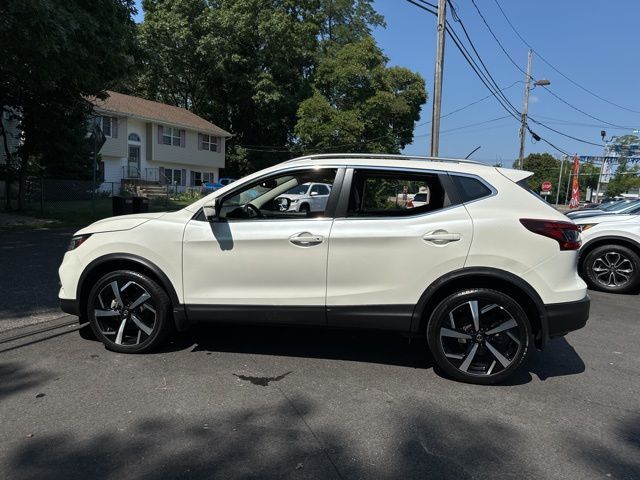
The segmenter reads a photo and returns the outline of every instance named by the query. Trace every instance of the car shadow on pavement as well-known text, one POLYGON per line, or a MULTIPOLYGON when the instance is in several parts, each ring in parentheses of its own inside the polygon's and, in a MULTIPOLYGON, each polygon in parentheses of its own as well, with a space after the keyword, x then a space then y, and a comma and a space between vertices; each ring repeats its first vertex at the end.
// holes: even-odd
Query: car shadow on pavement
POLYGON ((169 350, 181 350, 190 348, 194 351, 246 353, 292 357, 315 358, 354 361, 403 366, 415 368, 433 368, 433 360, 422 339, 410 339, 403 335, 385 332, 296 327, 222 326, 202 325, 177 337, 174 342, 165 347, 169 350))
MULTIPOLYGON (((380 331, 323 329, 319 328, 289 327, 276 328, 272 327, 201 325, 176 337, 170 344, 156 351, 157 353, 190 349, 194 352, 222 352, 243 353, 365 362, 425 369, 433 368, 439 376, 447 377, 436 365, 424 338, 410 338, 399 333, 380 331)), ((503 385, 518 385, 530 382, 534 375, 542 381, 552 377, 578 374, 585 371, 585 363, 565 338, 561 337, 548 342, 543 352, 534 351, 525 366, 503 385)))
POLYGON ((533 351, 526 365, 516 373, 507 381, 502 385, 517 385, 527 383, 531 381, 533 375, 537 376, 539 380, 544 381, 549 378, 579 374, 584 372, 586 368, 584 361, 565 337, 560 337, 552 340, 547 343, 543 351, 533 351))

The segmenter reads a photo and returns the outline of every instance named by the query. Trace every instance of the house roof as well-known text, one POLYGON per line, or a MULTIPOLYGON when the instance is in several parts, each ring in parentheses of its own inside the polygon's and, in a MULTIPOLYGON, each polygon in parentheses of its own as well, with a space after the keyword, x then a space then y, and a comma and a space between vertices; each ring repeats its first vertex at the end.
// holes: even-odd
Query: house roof
POLYGON ((95 98, 91 100, 97 110, 118 115, 134 117, 149 121, 182 127, 200 132, 223 137, 232 137, 230 133, 186 109, 140 98, 111 91, 107 91, 108 97, 103 100, 95 98))

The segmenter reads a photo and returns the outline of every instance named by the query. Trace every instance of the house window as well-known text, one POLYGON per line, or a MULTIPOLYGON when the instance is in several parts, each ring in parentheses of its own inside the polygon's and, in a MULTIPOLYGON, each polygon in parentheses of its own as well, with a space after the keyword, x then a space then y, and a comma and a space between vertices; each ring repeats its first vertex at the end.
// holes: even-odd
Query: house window
POLYGON ((202 172, 194 172, 194 186, 201 186, 202 182, 202 172))
POLYGON ((164 170, 165 174, 166 183, 170 185, 182 185, 182 169, 175 169, 167 168, 164 170))
POLYGON ((203 172, 202 181, 205 183, 214 183, 215 179, 214 178, 214 173, 212 172, 203 172))
POLYGON ((184 131, 177 128, 168 127, 164 126, 162 129, 162 143, 165 145, 182 146, 182 136, 184 135, 184 131))
POLYGON ((202 134, 201 137, 201 149, 203 150, 207 150, 215 152, 217 152, 217 137, 209 135, 206 135, 202 134))
POLYGON ((135 133, 132 133, 128 135, 128 140, 131 141, 136 142, 140 142, 141 140, 139 135, 135 133))
POLYGON ((98 124, 99 124, 103 133, 106 137, 110 137, 111 136, 112 128, 112 118, 108 116, 101 116, 98 120, 98 124))

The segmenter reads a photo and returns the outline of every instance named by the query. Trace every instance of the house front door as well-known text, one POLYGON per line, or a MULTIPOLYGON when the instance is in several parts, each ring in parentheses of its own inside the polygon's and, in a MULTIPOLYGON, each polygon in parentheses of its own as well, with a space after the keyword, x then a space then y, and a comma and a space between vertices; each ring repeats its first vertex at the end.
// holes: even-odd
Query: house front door
POLYGON ((140 178, 140 146, 134 145, 129 145, 129 152, 128 159, 127 174, 128 178, 140 178))

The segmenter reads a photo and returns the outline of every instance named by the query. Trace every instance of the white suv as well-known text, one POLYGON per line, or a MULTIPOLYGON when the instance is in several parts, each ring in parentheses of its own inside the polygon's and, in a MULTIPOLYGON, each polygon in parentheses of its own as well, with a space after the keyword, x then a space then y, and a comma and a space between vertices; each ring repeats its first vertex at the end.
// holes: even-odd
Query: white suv
POLYGON ((590 303, 585 284, 576 273, 579 233, 575 225, 519 184, 531 173, 493 167, 471 161, 379 155, 338 154, 303 157, 260 171, 221 189, 179 211, 171 213, 128 215, 101 220, 75 234, 60 268, 61 287, 59 295, 63 310, 89 321, 93 333, 112 351, 144 352, 163 342, 173 329, 183 330, 193 323, 214 322, 388 329, 425 337, 437 363, 450 377, 474 383, 496 383, 508 377, 520 366, 534 345, 541 349, 548 339, 585 326, 590 303), (283 210, 279 196, 306 182, 333 185, 324 211, 316 213, 283 210), (412 209, 398 199, 398 192, 429 190, 429 201, 412 209))
POLYGON ((614 215, 586 217, 574 220, 582 233, 584 243, 580 251, 579 270, 591 288, 613 293, 636 293, 640 288, 640 215, 634 215, 612 214, 614 215))
POLYGON ((328 201, 331 189, 331 185, 322 183, 310 183, 299 185, 279 196, 277 200, 281 201, 281 210, 297 211, 305 213, 316 212, 324 212, 328 201))

